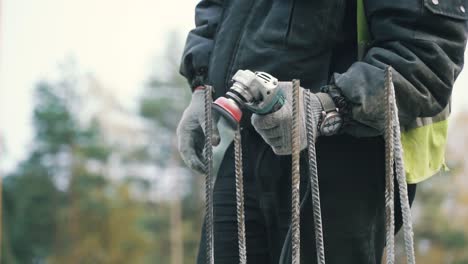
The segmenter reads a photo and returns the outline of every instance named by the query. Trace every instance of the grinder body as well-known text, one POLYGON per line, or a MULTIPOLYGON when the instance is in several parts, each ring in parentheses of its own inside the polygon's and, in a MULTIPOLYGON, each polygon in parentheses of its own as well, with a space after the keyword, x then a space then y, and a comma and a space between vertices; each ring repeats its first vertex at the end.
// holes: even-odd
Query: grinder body
POLYGON ((269 74, 264 72, 254 72, 247 70, 239 70, 233 77, 233 84, 225 96, 217 99, 213 104, 214 113, 228 120, 228 123, 235 127, 239 124, 242 116, 242 110, 245 109, 257 114, 263 115, 274 112, 281 108, 285 101, 285 97, 281 90, 278 87, 278 80, 269 74))
POLYGON ((224 97, 220 97, 214 101, 212 105, 213 111, 213 121, 219 133, 219 137, 217 142, 211 142, 215 146, 213 149, 213 172, 215 182, 222 161, 225 153, 233 140, 236 132, 239 128, 239 124, 242 117, 242 110, 246 109, 254 113, 263 115, 274 112, 281 108, 285 101, 285 97, 282 91, 278 87, 278 80, 267 73, 261 72, 252 72, 248 70, 239 70, 233 77, 233 84, 224 97))

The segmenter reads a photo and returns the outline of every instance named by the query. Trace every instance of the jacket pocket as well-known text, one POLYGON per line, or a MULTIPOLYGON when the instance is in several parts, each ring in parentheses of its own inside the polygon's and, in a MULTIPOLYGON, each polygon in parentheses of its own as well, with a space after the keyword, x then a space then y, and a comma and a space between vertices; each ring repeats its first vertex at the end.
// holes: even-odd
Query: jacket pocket
POLYGON ((369 1, 366 5, 366 13, 370 16, 377 15, 377 12, 389 12, 407 14, 410 12, 420 17, 428 14, 444 16, 455 19, 464 20, 468 20, 468 0, 425 0, 421 1, 417 0, 394 0, 390 1, 369 1))
POLYGON ((306 50, 310 53, 315 54, 319 53, 324 49, 330 47, 330 43, 334 41, 341 29, 345 7, 345 0, 273 0, 262 6, 263 10, 257 11, 259 16, 265 15, 259 26, 257 33, 257 38, 263 46, 280 49, 306 50))
POLYGON ((428 10, 434 14, 448 17, 456 19, 468 20, 468 0, 424 0, 424 5, 428 10))

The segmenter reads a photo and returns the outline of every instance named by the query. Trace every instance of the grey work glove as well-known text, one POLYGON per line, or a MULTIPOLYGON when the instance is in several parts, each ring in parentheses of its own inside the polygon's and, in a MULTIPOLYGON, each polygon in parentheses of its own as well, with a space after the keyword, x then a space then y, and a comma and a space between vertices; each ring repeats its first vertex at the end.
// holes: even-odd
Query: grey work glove
MULTIPOLYGON (((205 169, 203 154, 205 139, 204 131, 205 127, 205 115, 204 111, 205 107, 204 90, 195 90, 192 95, 191 102, 185 110, 179 123, 177 128, 178 150, 183 160, 189 168, 203 174, 205 169)), ((213 141, 217 140, 220 137, 216 127, 212 125, 213 129, 213 141)))
MULTIPOLYGON (((278 111, 265 115, 253 114, 251 120, 252 124, 257 132, 261 135, 265 142, 271 146, 275 154, 280 155, 287 155, 291 154, 291 139, 292 117, 292 82, 279 82, 279 87, 284 93, 286 98, 285 103, 278 111)), ((306 126, 306 114, 304 110, 304 88, 300 87, 300 92, 299 109, 301 118, 299 126, 300 136, 300 145, 301 151, 307 147, 306 126)), ((313 93, 310 93, 312 106, 314 125, 315 129, 317 126, 323 109, 319 100, 313 93)))

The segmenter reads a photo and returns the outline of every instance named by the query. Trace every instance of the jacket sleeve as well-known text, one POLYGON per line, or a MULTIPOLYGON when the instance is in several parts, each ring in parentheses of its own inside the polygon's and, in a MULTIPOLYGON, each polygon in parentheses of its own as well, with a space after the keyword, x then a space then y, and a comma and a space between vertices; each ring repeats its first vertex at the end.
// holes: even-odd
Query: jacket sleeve
POLYGON ((380 135, 384 130, 384 84, 385 70, 388 65, 393 67, 393 80, 395 88, 400 121, 402 127, 408 126, 418 117, 431 117, 439 113, 448 105, 455 80, 462 68, 467 34, 468 0, 366 0, 365 5, 368 24, 373 41, 363 60, 355 63, 343 74, 335 73, 333 77, 334 83, 350 107, 350 117, 351 121, 343 131, 358 137, 380 135))
POLYGON ((195 11, 195 28, 189 32, 182 57, 180 72, 186 78, 190 84, 192 89, 199 85, 204 84, 207 77, 207 71, 216 32, 221 19, 223 8, 223 0, 202 0, 197 5, 195 11))

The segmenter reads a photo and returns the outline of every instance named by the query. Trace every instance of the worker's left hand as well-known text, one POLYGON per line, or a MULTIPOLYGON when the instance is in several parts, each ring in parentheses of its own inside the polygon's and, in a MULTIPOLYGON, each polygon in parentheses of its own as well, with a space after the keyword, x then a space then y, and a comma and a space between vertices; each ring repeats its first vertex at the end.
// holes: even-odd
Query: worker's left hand
MULTIPOLYGON (((252 115, 251 122, 255 129, 272 148, 275 154, 280 155, 287 155, 291 154, 291 131, 293 122, 292 115, 292 82, 280 82, 278 87, 281 89, 286 98, 285 103, 280 109, 275 112, 265 115, 260 115, 256 114, 252 115)), ((306 129, 306 114, 304 110, 304 103, 303 99, 306 94, 304 92, 304 88, 300 87, 300 94, 299 106, 300 116, 299 128, 300 140, 300 149, 302 150, 307 147, 306 129)), ((312 110, 314 114, 314 128, 316 128, 322 111, 322 107, 317 97, 312 93, 310 93, 312 106, 312 110)))

